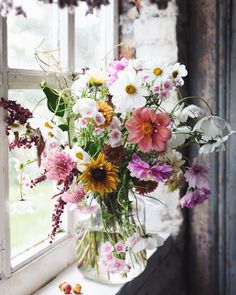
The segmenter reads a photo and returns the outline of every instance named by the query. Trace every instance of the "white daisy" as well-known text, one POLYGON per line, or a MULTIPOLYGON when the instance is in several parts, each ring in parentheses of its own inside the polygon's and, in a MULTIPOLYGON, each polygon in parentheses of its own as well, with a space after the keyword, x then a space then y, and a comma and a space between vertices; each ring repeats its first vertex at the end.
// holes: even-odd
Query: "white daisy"
POLYGON ((148 69, 143 70, 145 76, 148 76, 145 81, 146 81, 149 83, 154 83, 156 86, 167 80, 169 75, 168 74, 167 68, 168 68, 165 64, 156 62, 150 66, 148 66, 148 69))
POLYGON ((183 81, 182 77, 186 77, 188 73, 186 69, 185 65, 181 65, 180 63, 177 63, 173 65, 168 67, 167 71, 168 71, 170 76, 172 77, 175 82, 177 86, 183 86, 184 82, 184 79, 183 81))
POLYGON ((110 86, 110 92, 113 96, 112 98, 112 102, 115 106, 118 112, 131 112, 133 109, 145 106, 146 102, 146 98, 144 97, 148 95, 148 91, 143 85, 143 80, 142 76, 139 71, 138 73, 133 69, 127 68, 124 70, 119 72, 117 81, 110 86))
POLYGON ((90 161, 90 155, 80 147, 79 146, 75 146, 71 149, 70 150, 68 146, 65 150, 77 164, 77 168, 80 172, 84 171, 86 167, 83 165, 90 161))

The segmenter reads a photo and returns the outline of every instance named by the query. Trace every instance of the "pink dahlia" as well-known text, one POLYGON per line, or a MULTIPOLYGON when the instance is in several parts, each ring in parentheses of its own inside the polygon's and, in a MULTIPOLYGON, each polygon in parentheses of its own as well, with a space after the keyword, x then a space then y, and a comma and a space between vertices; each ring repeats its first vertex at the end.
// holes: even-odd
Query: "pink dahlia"
POLYGON ((133 113, 132 117, 127 121, 126 126, 129 132, 128 140, 134 144, 138 144, 139 148, 142 152, 146 153, 153 150, 160 152, 165 151, 167 142, 171 137, 171 131, 167 128, 171 121, 170 116, 166 113, 159 113, 157 114, 155 110, 151 108, 137 108, 133 113))
POLYGON ((195 158, 193 161, 192 165, 189 169, 188 167, 184 175, 186 180, 189 184, 189 187, 195 188, 196 187, 200 188, 205 186, 206 184, 207 186, 207 182, 209 171, 209 166, 202 164, 198 158, 195 158))
POLYGON ((198 188, 192 189, 184 196, 180 199, 180 203, 181 207, 192 208, 196 207, 197 205, 202 203, 209 198, 210 193, 211 195, 211 191, 209 188, 205 187, 201 188, 198 188))
POLYGON ((59 181, 61 180, 65 180, 66 178, 73 168, 74 164, 72 158, 67 154, 61 151, 55 151, 57 152, 50 153, 46 158, 43 164, 44 168, 46 171, 46 177, 51 180, 59 181))
POLYGON ((62 198, 66 203, 80 203, 84 198, 86 193, 85 192, 83 185, 79 184, 78 184, 75 190, 70 189, 67 191, 63 193, 62 198))

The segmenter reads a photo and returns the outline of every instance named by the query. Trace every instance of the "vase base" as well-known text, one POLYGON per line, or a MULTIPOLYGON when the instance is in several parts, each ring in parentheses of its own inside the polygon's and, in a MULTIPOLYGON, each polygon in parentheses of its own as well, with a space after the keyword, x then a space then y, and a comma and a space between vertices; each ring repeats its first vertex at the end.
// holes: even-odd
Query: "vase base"
POLYGON ((108 273, 106 272, 97 272, 96 269, 86 269, 82 267, 79 267, 78 269, 82 275, 83 275, 89 279, 95 281, 105 284, 114 285, 122 285, 130 281, 136 277, 143 272, 144 268, 145 267, 138 267, 134 269, 132 269, 125 275, 108 273))

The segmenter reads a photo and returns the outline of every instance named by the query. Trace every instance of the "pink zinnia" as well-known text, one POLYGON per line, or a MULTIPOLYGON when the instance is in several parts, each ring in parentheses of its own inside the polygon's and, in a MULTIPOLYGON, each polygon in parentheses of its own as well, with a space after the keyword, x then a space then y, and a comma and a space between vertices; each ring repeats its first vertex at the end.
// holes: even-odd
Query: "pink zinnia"
POLYGON ((189 208, 193 208, 202 203, 209 198, 210 193, 211 195, 211 191, 209 188, 205 187, 201 188, 198 188, 190 190, 187 194, 180 199, 180 204, 182 208, 184 207, 189 208))
POLYGON ((193 161, 192 165, 189 169, 188 167, 184 175, 187 182, 189 183, 189 187, 195 188, 195 187, 199 188, 203 187, 207 185, 207 180, 209 171, 209 167, 206 165, 202 164, 198 158, 195 158, 193 161))
POLYGON ((155 110, 151 108, 139 108, 134 111, 132 116, 126 124, 126 128, 128 129, 129 133, 128 140, 133 143, 138 144, 139 148, 142 152, 146 153, 153 150, 160 152, 165 151, 167 142, 171 137, 171 131, 167 128, 171 121, 170 116, 166 113, 159 113, 157 114, 155 110))
POLYGON ((70 203, 80 203, 84 198, 86 193, 85 192, 83 185, 79 184, 78 184, 75 190, 70 189, 67 191, 63 193, 62 198, 65 202, 70 203))
POLYGON ((71 171, 73 168, 74 164, 72 158, 67 154, 63 152, 57 151, 49 154, 48 155, 45 160, 43 164, 44 168, 46 171, 46 177, 51 180, 59 181, 61 180, 65 180, 67 176, 71 171))

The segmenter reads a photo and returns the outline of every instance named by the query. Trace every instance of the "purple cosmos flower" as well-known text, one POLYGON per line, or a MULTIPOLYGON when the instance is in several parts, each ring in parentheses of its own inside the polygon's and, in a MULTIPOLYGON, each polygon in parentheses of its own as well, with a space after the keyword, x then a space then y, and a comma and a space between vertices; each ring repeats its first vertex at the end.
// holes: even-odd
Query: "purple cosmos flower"
POLYGON ((206 165, 202 164, 198 158, 195 158, 193 161, 192 165, 189 169, 188 167, 184 175, 186 180, 189 184, 189 187, 196 188, 201 188, 207 185, 207 180, 209 171, 209 167, 206 165))
POLYGON ((187 208, 193 208, 202 203, 209 198, 210 193, 211 195, 211 191, 209 188, 205 187, 201 188, 199 188, 191 189, 191 190, 187 192, 187 194, 180 199, 180 204, 182 208, 186 207, 187 208))
POLYGON ((132 158, 132 162, 129 163, 128 168, 130 171, 132 176, 144 181, 158 181, 156 182, 162 181, 169 178, 171 176, 172 172, 172 167, 168 165, 159 165, 157 164, 151 167, 148 163, 142 160, 137 154, 133 154, 132 158))

